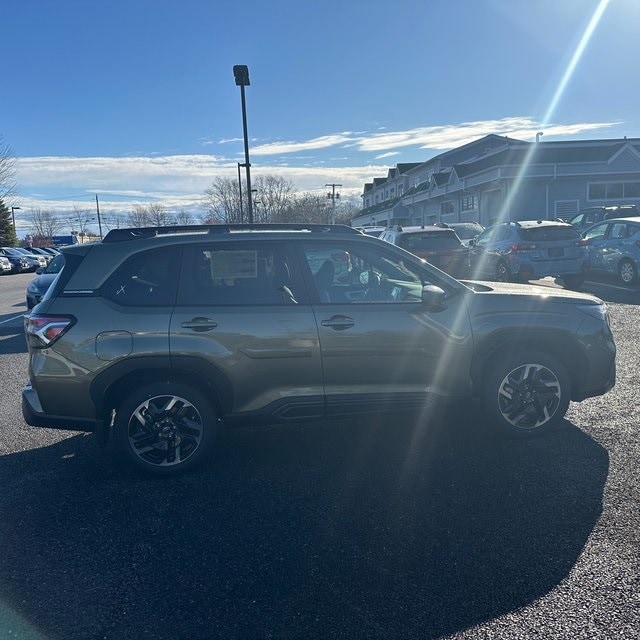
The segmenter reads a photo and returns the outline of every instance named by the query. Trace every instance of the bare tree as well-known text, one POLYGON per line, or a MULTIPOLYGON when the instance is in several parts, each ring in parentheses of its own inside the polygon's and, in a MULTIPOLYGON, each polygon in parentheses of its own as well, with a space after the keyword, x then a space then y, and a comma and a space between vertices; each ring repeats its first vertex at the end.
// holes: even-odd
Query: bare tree
POLYGON ((255 222, 268 222, 277 220, 291 203, 294 197, 295 191, 293 183, 277 175, 266 175, 264 176, 258 176, 253 183, 259 203, 259 205, 254 212, 254 218, 255 222))
POLYGON ((49 210, 43 210, 39 208, 31 209, 31 226, 33 231, 33 235, 49 239, 49 240, 65 227, 65 223, 56 212, 49 210))
POLYGON ((183 226, 191 225, 194 221, 194 217, 188 212, 184 210, 180 210, 174 217, 176 224, 183 226))
POLYGON ((0 134, 0 200, 6 200, 15 193, 15 158, 12 150, 6 143, 3 136, 0 134))
POLYGON ((151 226, 168 226, 172 221, 170 213, 164 205, 160 203, 152 203, 148 205, 147 210, 148 219, 151 226))
POLYGON ((83 238, 87 235, 96 235, 89 233, 89 228, 96 220, 95 214, 89 209, 79 207, 74 205, 74 214, 71 220, 74 230, 77 230, 77 235, 83 238))
POLYGON ((149 217, 148 209, 143 205, 135 204, 133 210, 127 217, 127 224, 131 227, 145 227, 151 225, 149 217))
MULTIPOLYGON (((221 222, 228 223, 248 222, 248 194, 245 181, 242 182, 242 205, 240 201, 240 193, 238 181, 234 179, 217 177, 205 193, 205 200, 206 214, 202 221, 209 223, 221 222)), ((269 222, 282 217, 283 213, 290 204, 295 193, 293 183, 277 175, 257 176, 252 185, 254 193, 250 194, 252 199, 254 222, 259 223, 269 222)))
POLYGON ((273 222, 327 223, 329 218, 329 209, 326 198, 316 194, 304 193, 292 197, 286 207, 282 210, 277 218, 272 218, 273 222))
MULTIPOLYGON (((210 224, 215 222, 234 223, 239 223, 242 221, 238 181, 227 178, 217 177, 209 188, 205 190, 205 203, 206 213, 203 221, 210 224)), ((243 196, 247 191, 243 188, 243 196)))
POLYGON ((362 209, 361 205, 356 199, 350 198, 352 199, 343 199, 336 208, 336 215, 335 219, 336 223, 349 225, 352 219, 360 213, 362 209))

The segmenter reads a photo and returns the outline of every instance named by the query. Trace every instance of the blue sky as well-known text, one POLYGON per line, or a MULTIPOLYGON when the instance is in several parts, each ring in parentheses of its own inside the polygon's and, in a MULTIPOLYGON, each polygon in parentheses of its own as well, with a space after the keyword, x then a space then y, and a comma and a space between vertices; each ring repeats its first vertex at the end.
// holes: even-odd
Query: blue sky
POLYGON ((2 19, 4 38, 3 99, 0 105, 0 133, 17 158, 17 197, 19 233, 26 228, 32 207, 62 211, 94 206, 97 192, 103 212, 124 212, 135 203, 161 202, 172 209, 199 210, 203 191, 218 176, 237 177, 237 161, 243 161, 240 93, 232 74, 233 64, 248 64, 251 80, 246 96, 253 176, 274 173, 293 181, 298 189, 323 192, 325 183, 342 183, 344 195, 361 194, 363 183, 381 175, 398 162, 417 162, 491 132, 529 140, 543 130, 543 141, 640 136, 640 85, 638 81, 640 0, 396 0, 384 3, 373 0, 306 2, 287 0, 228 2, 213 0, 57 0, 22 0, 4 4, 2 19))

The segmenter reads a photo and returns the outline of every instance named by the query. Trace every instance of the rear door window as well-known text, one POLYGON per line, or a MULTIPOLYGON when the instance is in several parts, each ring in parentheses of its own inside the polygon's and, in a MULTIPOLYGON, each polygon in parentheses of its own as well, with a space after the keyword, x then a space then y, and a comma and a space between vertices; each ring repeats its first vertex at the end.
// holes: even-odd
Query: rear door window
POLYGON ((128 259, 110 276, 101 289, 101 296, 123 306, 172 306, 175 302, 180 260, 180 249, 175 246, 142 252, 128 259))
POLYGON ((284 244, 267 242, 243 242, 239 243, 214 243, 185 247, 185 260, 177 304, 190 306, 207 305, 223 306, 232 305, 244 305, 248 306, 298 304, 305 301, 305 291, 293 262, 291 253, 284 244))
POLYGON ((432 251, 456 249, 461 246, 460 240, 456 235, 454 231, 449 232, 421 233, 414 233, 402 235, 399 245, 411 252, 422 251, 432 251))

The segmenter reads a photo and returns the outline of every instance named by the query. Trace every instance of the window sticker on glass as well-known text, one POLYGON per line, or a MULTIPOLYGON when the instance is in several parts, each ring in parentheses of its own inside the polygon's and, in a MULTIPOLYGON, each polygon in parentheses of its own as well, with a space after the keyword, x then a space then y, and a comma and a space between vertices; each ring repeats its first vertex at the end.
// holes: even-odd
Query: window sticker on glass
POLYGON ((238 250, 234 251, 217 251, 212 253, 211 260, 212 277, 222 279, 257 278, 257 251, 253 250, 238 250))

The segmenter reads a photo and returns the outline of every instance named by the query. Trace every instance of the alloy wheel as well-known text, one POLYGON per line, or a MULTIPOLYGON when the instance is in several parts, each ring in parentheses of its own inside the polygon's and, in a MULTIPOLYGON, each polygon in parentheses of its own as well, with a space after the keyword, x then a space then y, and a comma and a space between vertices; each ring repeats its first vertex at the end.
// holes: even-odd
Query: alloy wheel
POLYGON ((505 420, 517 429, 530 431, 541 427, 550 421, 560 406, 561 398, 561 384, 555 373, 548 368, 539 364, 528 363, 519 365, 508 373, 503 379, 498 388, 498 402, 499 410, 505 420))
POLYGON ((619 269, 619 273, 621 281, 625 284, 630 284, 634 282, 636 275, 634 265, 629 261, 625 260, 620 264, 619 269))
POLYGON ((202 417, 194 405, 183 398, 173 395, 162 395, 149 398, 138 405, 129 418, 127 430, 129 443, 132 452, 139 458, 148 464, 156 466, 173 466, 182 464, 195 453, 202 441, 204 424, 202 417))

